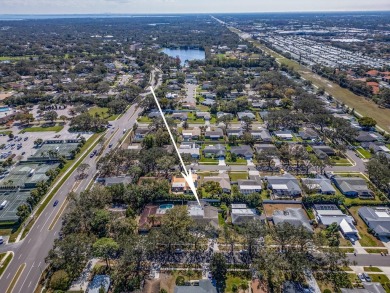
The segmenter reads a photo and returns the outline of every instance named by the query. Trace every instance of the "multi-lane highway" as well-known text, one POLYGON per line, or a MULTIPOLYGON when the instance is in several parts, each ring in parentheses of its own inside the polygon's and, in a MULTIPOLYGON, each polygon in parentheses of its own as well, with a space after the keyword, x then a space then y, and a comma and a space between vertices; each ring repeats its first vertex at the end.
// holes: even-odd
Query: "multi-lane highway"
MULTIPOLYGON (((76 178, 76 174, 72 174, 64 183, 38 218, 25 239, 16 243, 4 245, 0 247, 0 252, 11 251, 14 253, 14 257, 4 273, 0 280, 0 292, 7 292, 10 288, 10 284, 14 283, 12 293, 25 293, 34 292, 43 271, 46 267, 45 258, 48 254, 49 250, 53 247, 54 241, 58 237, 58 233, 61 228, 60 214, 63 207, 62 205, 66 205, 66 197, 71 190, 78 192, 86 190, 97 171, 96 166, 98 157, 90 158, 89 153, 82 162, 89 165, 88 177, 80 182, 76 178), (19 269, 22 270, 17 279, 13 280, 19 269), (52 204, 58 199, 59 203, 55 208, 52 204)), ((106 139, 106 143, 101 155, 104 155, 111 150, 107 145, 112 144, 113 148, 119 144, 122 137, 124 136, 123 129, 131 129, 142 111, 137 105, 132 105, 120 118, 109 123, 113 126, 103 135, 106 139)), ((153 71, 150 83, 157 87, 161 85, 161 79, 155 84, 155 76, 158 71, 153 71)))

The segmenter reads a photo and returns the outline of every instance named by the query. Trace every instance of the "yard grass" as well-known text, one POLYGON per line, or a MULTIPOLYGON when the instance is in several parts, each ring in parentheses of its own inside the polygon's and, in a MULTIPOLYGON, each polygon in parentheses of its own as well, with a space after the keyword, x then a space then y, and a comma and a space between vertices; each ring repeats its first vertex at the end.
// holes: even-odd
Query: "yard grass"
POLYGON ((32 132, 49 132, 47 131, 57 132, 61 131, 64 127, 65 126, 59 125, 54 125, 56 126, 42 127, 33 127, 25 128, 19 133, 32 132))
POLYGON ((225 221, 221 213, 218 213, 218 222, 219 226, 223 227, 225 225, 225 221))
POLYGON ((377 282, 381 283, 387 293, 390 293, 390 281, 388 277, 384 274, 369 274, 372 280, 372 282, 377 282))
POLYGON ((362 148, 358 148, 356 151, 357 151, 357 154, 358 152, 361 156, 362 157, 366 159, 367 159, 371 158, 372 154, 370 153, 371 152, 362 148))
POLYGON ((0 131, 0 134, 7 135, 7 136, 13 132, 10 130, 6 131, 0 131))
POLYGON ((341 158, 337 159, 331 159, 331 162, 336 166, 352 166, 352 164, 348 159, 344 158, 341 158))
POLYGON ((226 287, 225 292, 229 293, 233 293, 233 285, 235 285, 238 287, 236 288, 240 288, 241 284, 246 284, 249 286, 248 282, 251 280, 234 276, 233 276, 230 274, 227 275, 226 283, 226 287))
POLYGON ((382 272, 382 270, 377 267, 365 267, 363 268, 365 272, 382 272))
POLYGON ((108 113, 109 109, 105 107, 93 107, 88 110, 88 113, 93 116, 98 115, 102 118, 108 120, 106 121, 111 121, 116 119, 120 115, 111 115, 108 113))
POLYGON ((152 121, 153 120, 146 116, 141 116, 136 120, 140 123, 151 123, 152 121))
POLYGON ((341 248, 339 249, 345 253, 353 253, 355 251, 354 248, 341 248))
MULTIPOLYGON (((4 272, 11 261, 13 257, 13 255, 11 252, 7 257, 2 264, 0 268, 0 278, 4 272)), ((3 261, 4 256, 5 258, 6 253, 2 253, 0 256, 0 260, 3 261)))
POLYGON ((368 232, 368 228, 364 222, 360 217, 358 214, 358 209, 361 207, 357 206, 356 206, 349 208, 350 213, 352 214, 355 219, 357 223, 356 228, 358 229, 361 239, 359 239, 360 244, 364 247, 384 247, 383 243, 378 239, 374 236, 368 232))
POLYGON ((368 253, 373 254, 380 254, 381 252, 386 253, 388 253, 388 249, 385 248, 381 249, 373 249, 367 248, 369 249, 365 249, 368 253))
POLYGON ((341 87, 337 84, 332 82, 325 78, 321 77, 302 65, 279 54, 258 42, 253 41, 254 44, 275 58, 279 62, 282 64, 293 67, 304 78, 311 81, 315 86, 325 88, 325 91, 339 101, 344 103, 351 108, 354 108, 356 112, 364 116, 374 117, 377 122, 377 125, 386 131, 390 131, 390 109, 384 109, 380 108, 372 101, 362 96, 359 96, 353 93, 349 90, 341 87))
POLYGON ((229 175, 231 181, 236 181, 240 179, 248 179, 248 173, 246 172, 230 172, 229 175))

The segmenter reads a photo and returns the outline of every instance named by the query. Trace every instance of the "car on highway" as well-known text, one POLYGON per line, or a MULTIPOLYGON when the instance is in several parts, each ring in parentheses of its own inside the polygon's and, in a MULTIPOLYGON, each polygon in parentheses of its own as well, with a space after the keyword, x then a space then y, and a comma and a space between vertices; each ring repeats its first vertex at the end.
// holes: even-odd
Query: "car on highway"
POLYGON ((2 236, 0 236, 0 245, 4 243, 4 240, 2 236))
POLYGON ((53 207, 57 206, 59 202, 58 200, 55 200, 53 204, 53 207))
POLYGON ((123 133, 124 133, 128 130, 125 129, 123 129, 123 133))
POLYGON ((109 144, 109 148, 110 148, 114 145, 112 144, 113 143, 109 144))

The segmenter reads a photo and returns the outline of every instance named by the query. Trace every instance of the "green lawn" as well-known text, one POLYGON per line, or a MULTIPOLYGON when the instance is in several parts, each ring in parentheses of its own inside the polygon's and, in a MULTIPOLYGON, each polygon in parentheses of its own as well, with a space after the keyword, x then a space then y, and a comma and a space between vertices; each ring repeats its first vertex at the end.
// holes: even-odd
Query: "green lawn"
POLYGON ((54 125, 56 126, 44 127, 32 127, 23 129, 20 133, 31 132, 45 132, 49 131, 58 132, 60 131, 65 127, 61 125, 54 125))
POLYGON ((240 179, 248 179, 248 173, 246 172, 232 172, 230 173, 229 174, 230 180, 232 181, 236 181, 240 179))
POLYGON ((365 272, 382 272, 382 270, 377 267, 365 267, 363 268, 365 272))
POLYGON ((390 282, 389 278, 386 275, 382 274, 369 274, 372 280, 372 282, 377 282, 381 283, 387 293, 390 293, 390 282))
POLYGON ((8 135, 12 133, 12 131, 8 130, 10 131, 0 131, 0 134, 8 135))
POLYGON ((360 149, 357 149, 357 151, 361 156, 362 157, 366 159, 367 159, 371 158, 372 154, 370 153, 371 152, 362 148, 358 148, 360 149))
POLYGON ((346 158, 342 158, 334 159, 332 157, 331 162, 336 166, 352 166, 351 162, 347 159, 346 158))
POLYGON ((98 115, 102 118, 107 120, 108 121, 112 121, 119 117, 119 113, 118 115, 110 115, 108 112, 109 109, 104 107, 93 107, 88 110, 88 113, 93 116, 98 115))
POLYGON ((241 284, 245 284, 244 283, 249 285, 248 283, 250 280, 243 278, 233 276, 229 274, 228 274, 226 282, 226 287, 225 292, 228 293, 233 293, 233 285, 236 285, 238 289, 239 287, 240 289, 241 284))
POLYGON ((151 123, 152 121, 149 117, 145 116, 142 116, 138 118, 137 121, 141 123, 151 123))
POLYGON ((225 225, 225 221, 224 218, 223 218, 221 213, 218 213, 218 223, 220 227, 221 225, 221 227, 225 225))
POLYGON ((386 252, 387 254, 388 250, 389 249, 384 248, 382 249, 365 249, 368 253, 375 254, 380 254, 382 252, 386 252))

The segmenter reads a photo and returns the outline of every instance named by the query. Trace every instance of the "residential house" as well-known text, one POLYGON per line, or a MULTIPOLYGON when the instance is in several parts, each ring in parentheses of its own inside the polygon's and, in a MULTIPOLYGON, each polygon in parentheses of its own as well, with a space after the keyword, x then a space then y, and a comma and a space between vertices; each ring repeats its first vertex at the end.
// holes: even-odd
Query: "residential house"
POLYGON ((312 146, 313 151, 316 156, 320 159, 323 160, 329 157, 329 156, 333 156, 336 154, 334 150, 331 147, 327 146, 321 145, 319 146, 312 146))
POLYGON ((229 175, 226 173, 221 173, 217 175, 219 176, 207 176, 203 178, 203 182, 207 182, 211 181, 214 182, 218 182, 224 193, 230 194, 231 192, 231 185, 229 175))
POLYGON ((224 134, 223 135, 223 130, 219 128, 214 128, 213 130, 209 130, 205 132, 205 138, 210 139, 217 140, 223 138, 224 134))
POLYGON ((228 137, 236 137, 238 138, 242 136, 243 134, 243 130, 240 128, 229 128, 231 129, 227 129, 226 132, 228 137))
POLYGON ((276 176, 268 176, 264 178, 265 181, 267 185, 268 189, 272 190, 273 195, 277 197, 293 197, 300 196, 302 192, 298 181, 295 177, 290 174, 287 173, 282 175, 276 176))
POLYGON ((356 136, 356 141, 359 142, 368 142, 383 141, 383 136, 376 132, 372 132, 360 131, 357 137, 356 136))
POLYGON ((148 128, 143 128, 139 127, 135 130, 134 135, 133 141, 137 142, 142 141, 145 137, 150 131, 148 128))
POLYGON ((253 151, 251 147, 247 145, 243 145, 239 146, 235 146, 231 147, 231 151, 230 149, 231 154, 235 154, 238 157, 240 157, 248 160, 253 158, 253 151))
POLYGON ((319 176, 316 178, 302 178, 302 183, 309 191, 310 192, 314 192, 319 194, 328 195, 332 195, 336 194, 336 190, 335 189, 332 185, 330 180, 323 176, 319 176))
POLYGON ((122 184, 126 185, 131 183, 132 182, 132 178, 128 176, 117 176, 115 177, 109 177, 103 178, 105 187, 106 186, 110 186, 118 184, 122 184))
POLYGON ((230 113, 218 112, 217 112, 216 116, 217 114, 217 119, 219 119, 224 116, 230 116, 233 120, 233 114, 230 113))
POLYGON ((211 106, 215 104, 216 102, 214 100, 210 99, 206 98, 208 99, 206 99, 202 101, 201 102, 202 105, 207 106, 211 106))
POLYGON ((264 142, 272 142, 272 138, 268 130, 264 129, 253 129, 255 130, 251 130, 250 133, 254 139, 263 141, 264 142))
POLYGON ((199 139, 200 135, 201 135, 201 131, 199 127, 195 127, 191 129, 184 129, 182 130, 182 134, 184 141, 195 140, 199 139))
POLYGON ((203 151, 204 156, 210 158, 210 157, 217 158, 224 158, 226 155, 226 150, 224 145, 218 144, 216 145, 210 145, 205 147, 203 151))
POLYGON ((161 113, 158 111, 152 111, 146 116, 149 118, 154 119, 152 118, 157 118, 161 117, 161 113))
POLYGON ((372 229, 375 234, 380 237, 390 237, 390 207, 361 207, 358 211, 359 216, 360 216, 370 229, 372 229))
POLYGON ((252 101, 252 107, 254 108, 263 109, 267 108, 267 102, 265 100, 262 100, 258 101, 252 101))
POLYGON ((239 120, 241 120, 245 117, 247 117, 252 120, 256 120, 256 116, 251 112, 249 111, 246 111, 242 112, 238 112, 237 115, 239 120))
POLYGON ((365 180, 359 177, 343 177, 335 176, 331 179, 336 186, 342 193, 344 195, 350 197, 367 197, 372 198, 375 194, 369 189, 365 180))
POLYGON ((238 183, 239 192, 246 195, 254 193, 261 193, 262 189, 262 185, 261 181, 251 180, 246 180, 240 179, 236 182, 238 183))
POLYGON ((196 287, 195 285, 187 286, 175 286, 174 291, 174 293, 217 293, 216 289, 213 285, 210 279, 203 279, 196 282, 196 287))
POLYGON ((319 137, 318 133, 313 129, 311 128, 306 128, 301 131, 298 132, 298 136, 299 136, 304 140, 309 140, 318 139, 319 137))
POLYGON ((186 121, 188 120, 188 113, 186 112, 176 112, 172 114, 171 118, 175 120, 186 121))
POLYGON ((381 152, 390 153, 390 149, 384 144, 386 143, 380 142, 364 142, 360 144, 362 145, 361 146, 366 149, 371 151, 371 150, 375 153, 381 152))
POLYGON ((179 148, 178 149, 180 154, 190 154, 192 158, 197 159, 201 158, 200 157, 200 148, 195 144, 181 144, 179 148))
POLYGON ((305 227, 308 231, 313 232, 313 228, 312 228, 309 220, 306 215, 306 214, 302 208, 287 208, 284 210, 275 210, 273 213, 272 219, 275 225, 286 223, 288 223, 292 225, 297 227, 301 226, 305 227))
POLYGON ((277 151, 278 151, 276 146, 272 144, 256 144, 255 147, 255 149, 257 153, 261 153, 263 151, 271 151, 275 153, 277 153, 277 151))
POLYGON ((208 112, 196 112, 196 118, 201 118, 205 120, 210 120, 211 118, 211 114, 208 112))
POLYGON ((264 216, 259 216, 255 209, 252 209, 248 208, 246 204, 232 204, 231 207, 231 214, 232 224, 235 225, 241 225, 249 222, 255 220, 259 220, 263 222, 264 222, 264 216))
POLYGON ((358 231, 354 225, 354 221, 353 217, 346 215, 334 204, 314 204, 314 212, 317 222, 326 226, 336 223, 339 227, 340 231, 342 232, 344 236, 349 237, 354 237, 358 238, 358 231))
POLYGON ((293 136, 292 132, 287 130, 288 131, 274 131, 273 133, 278 139, 287 140, 293 140, 293 136))
MULTIPOLYGON (((191 190, 186 180, 182 177, 175 176, 172 178, 171 187, 171 191, 175 193, 186 193, 191 192, 191 190)), ((198 177, 196 174, 192 174, 192 176, 195 187, 197 187, 198 177)))
POLYGON ((204 224, 209 224, 217 228, 218 226, 218 208, 212 206, 205 202, 201 201, 201 205, 200 207, 198 203, 199 202, 196 201, 192 202, 188 202, 188 213, 191 218, 197 222, 204 224))

